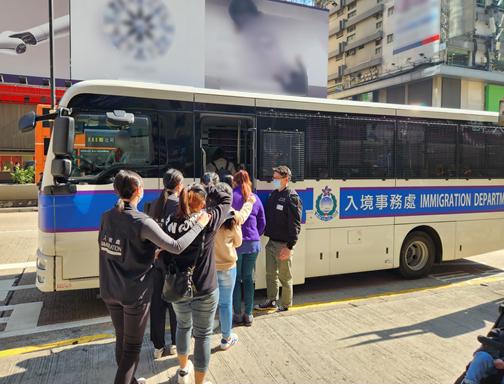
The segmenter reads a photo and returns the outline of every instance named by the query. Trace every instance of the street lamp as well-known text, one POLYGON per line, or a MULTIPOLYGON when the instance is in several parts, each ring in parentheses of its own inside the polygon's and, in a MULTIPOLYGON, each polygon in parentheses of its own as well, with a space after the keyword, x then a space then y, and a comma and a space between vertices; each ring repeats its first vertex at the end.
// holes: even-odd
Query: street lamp
POLYGON ((55 97, 55 87, 54 64, 54 40, 53 17, 53 0, 48 0, 49 14, 49 34, 50 72, 50 89, 51 109, 54 110, 56 102, 55 97))

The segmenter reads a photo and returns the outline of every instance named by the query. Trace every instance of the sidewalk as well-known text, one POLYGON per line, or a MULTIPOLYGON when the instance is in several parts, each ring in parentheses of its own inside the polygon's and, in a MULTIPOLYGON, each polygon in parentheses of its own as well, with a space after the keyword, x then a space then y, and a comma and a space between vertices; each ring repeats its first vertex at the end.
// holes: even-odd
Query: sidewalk
MULTIPOLYGON (((498 306, 504 293, 504 281, 502 277, 483 284, 475 283, 453 287, 434 288, 424 291, 349 301, 329 306, 323 305, 290 311, 286 313, 258 316, 252 328, 235 328, 241 341, 227 353, 214 349, 208 379, 215 383, 347 383, 352 382, 369 383, 452 383, 465 367, 477 346, 476 335, 485 333, 497 317, 498 306)), ((104 339, 83 344, 60 347, 49 345, 41 351, 23 354, 5 351, 0 361, 0 383, 82 383, 111 382, 115 372, 114 340, 105 334, 113 332, 109 329, 99 331, 104 339)), ((176 358, 152 361, 152 347, 146 335, 137 377, 145 376, 150 383, 170 381, 176 370, 176 358)), ((219 336, 214 334, 212 347, 218 346, 219 336)), ((54 340, 63 338, 60 333, 54 340)))

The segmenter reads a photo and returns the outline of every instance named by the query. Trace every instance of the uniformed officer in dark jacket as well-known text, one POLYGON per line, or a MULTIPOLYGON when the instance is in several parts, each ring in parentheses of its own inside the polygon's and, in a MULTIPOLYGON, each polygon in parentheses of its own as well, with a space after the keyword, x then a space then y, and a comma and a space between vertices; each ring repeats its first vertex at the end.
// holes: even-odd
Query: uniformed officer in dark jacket
MULTIPOLYGON (((167 264, 160 260, 166 257, 166 253, 161 253, 159 259, 155 262, 152 274, 153 286, 153 291, 150 312, 150 338, 154 346, 154 359, 162 358, 163 356, 176 354, 176 334, 177 322, 175 313, 172 304, 164 301, 161 296, 164 283, 165 270, 164 267, 167 264), (168 310, 169 316, 171 341, 170 346, 166 346, 165 339, 166 310, 168 310)), ((152 218, 162 227, 167 218, 174 214, 178 209, 180 193, 184 187, 183 180, 183 175, 179 170, 173 169, 168 169, 163 177, 163 182, 164 188, 158 199, 145 205, 146 212, 152 218)))
POLYGON ((136 383, 135 375, 149 311, 152 293, 151 271, 157 247, 175 254, 179 254, 190 245, 208 223, 209 217, 201 214, 196 225, 182 237, 176 240, 164 233, 156 222, 145 214, 137 210, 137 205, 143 196, 143 181, 139 175, 131 171, 121 170, 114 179, 114 188, 120 199, 118 205, 102 215, 98 241, 99 243, 100 293, 110 313, 116 334, 116 360, 118 367, 114 382, 123 384, 136 383))
POLYGON ((293 295, 292 264, 293 251, 297 242, 301 226, 301 219, 302 205, 299 197, 295 190, 288 187, 292 174, 290 169, 286 166, 279 166, 273 169, 273 183, 275 190, 270 194, 265 208, 266 220, 265 235, 270 238, 266 248, 266 263, 267 301, 256 306, 256 310, 271 310, 286 311, 292 304, 293 295), (281 303, 278 307, 279 285, 278 279, 282 285, 281 303))

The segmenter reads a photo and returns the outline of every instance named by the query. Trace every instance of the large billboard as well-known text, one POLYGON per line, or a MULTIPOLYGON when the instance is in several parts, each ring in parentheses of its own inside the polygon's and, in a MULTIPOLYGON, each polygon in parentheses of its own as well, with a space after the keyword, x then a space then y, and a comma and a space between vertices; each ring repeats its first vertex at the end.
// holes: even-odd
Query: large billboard
POLYGON ((395 5, 395 22, 393 54, 395 63, 412 63, 417 62, 423 58, 431 58, 439 52, 440 32, 440 0, 396 0, 395 5))
POLYGON ((328 11, 268 0, 206 0, 205 86, 211 88, 265 92, 326 97, 327 77, 328 11))
POLYGON ((96 79, 111 79, 134 80, 196 86, 204 86, 204 40, 205 4, 204 0, 148 0, 144 1, 130 0, 95 0, 91 1, 71 0, 71 55, 72 59, 71 76, 75 80, 96 79))
MULTIPOLYGON (((0 16, 0 73, 6 82, 19 82, 19 76, 28 77, 27 84, 43 84, 43 79, 47 79, 50 75, 49 40, 49 17, 48 2, 41 0, 2 0, 0 16)), ((69 6, 68 0, 54 0, 55 64, 55 72, 57 79, 70 79, 70 57, 69 20, 68 16, 69 6)))
MULTIPOLYGON (((115 79, 145 81, 221 89, 326 97, 327 66, 328 12, 324 10, 271 0, 55 0, 56 78, 77 81, 91 79, 115 79)), ((2 11, 0 15, 0 72, 8 82, 18 82, 19 75, 44 78, 49 76, 48 16, 47 0, 2 0, 2 11), (5 74, 16 75, 6 79, 5 74)))

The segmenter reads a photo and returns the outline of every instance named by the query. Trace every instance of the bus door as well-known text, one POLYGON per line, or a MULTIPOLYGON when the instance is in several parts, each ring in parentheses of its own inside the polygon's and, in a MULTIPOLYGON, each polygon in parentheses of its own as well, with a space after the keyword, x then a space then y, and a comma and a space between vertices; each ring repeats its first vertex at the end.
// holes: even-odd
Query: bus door
POLYGON ((208 113, 201 113, 198 118, 197 125, 200 135, 200 156, 201 174, 208 171, 214 171, 218 168, 226 168, 231 174, 242 169, 247 170, 252 180, 255 181, 257 172, 257 156, 256 152, 257 144, 255 117, 208 113))

